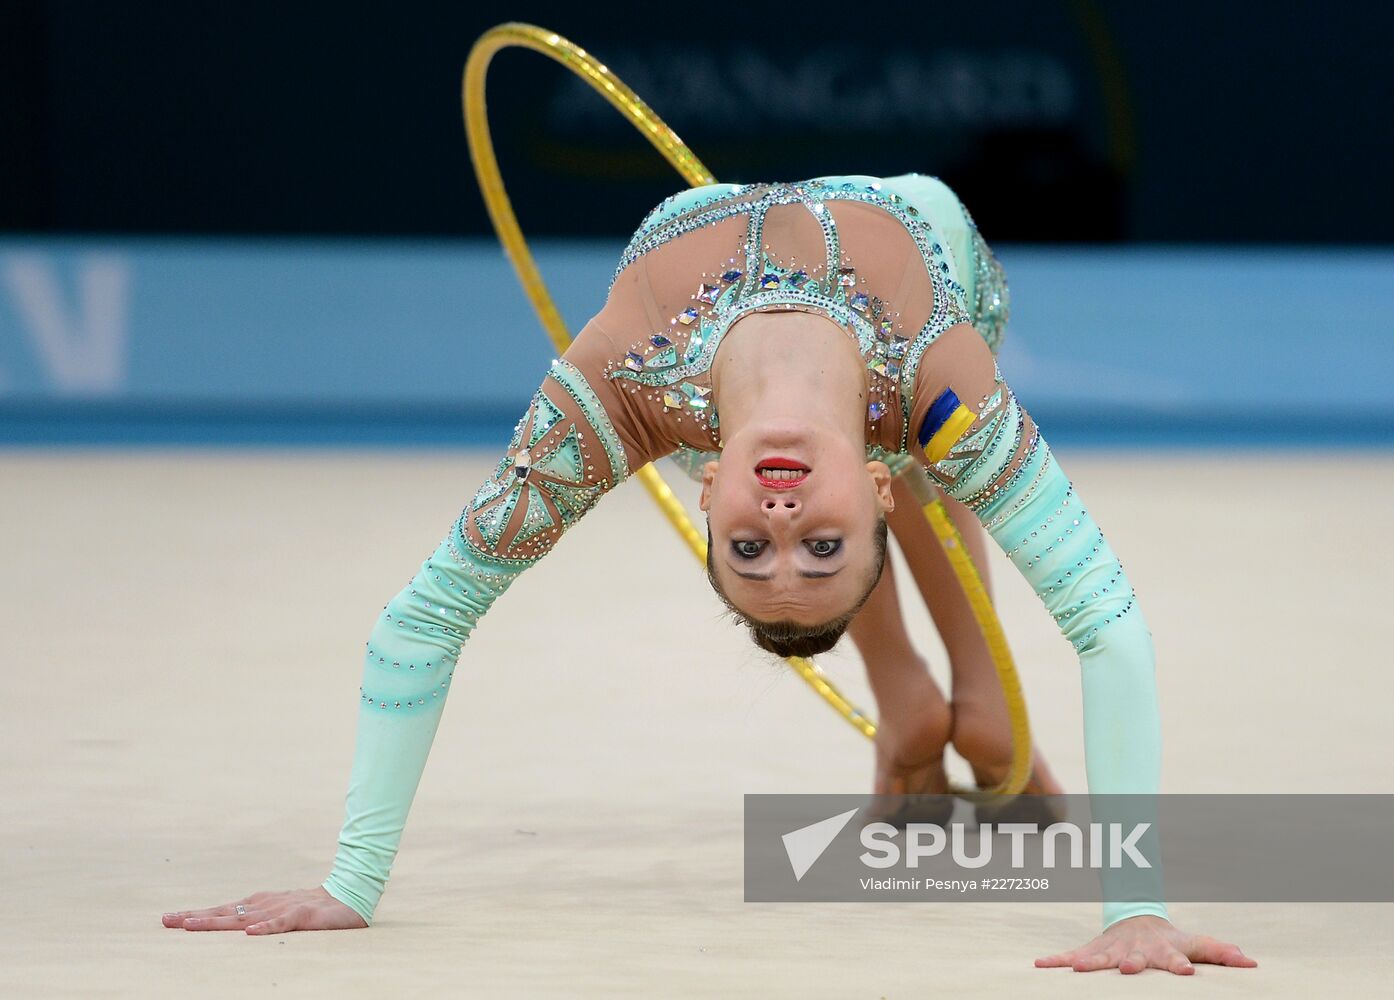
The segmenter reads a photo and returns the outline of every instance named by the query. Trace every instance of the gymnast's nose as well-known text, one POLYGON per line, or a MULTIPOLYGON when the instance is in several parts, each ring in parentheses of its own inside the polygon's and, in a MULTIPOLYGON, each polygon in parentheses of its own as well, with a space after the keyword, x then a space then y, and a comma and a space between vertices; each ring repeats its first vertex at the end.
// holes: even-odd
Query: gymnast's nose
POLYGON ((801 510, 801 502, 795 497, 782 497, 780 498, 764 498, 761 503, 762 509, 768 517, 790 519, 801 510))

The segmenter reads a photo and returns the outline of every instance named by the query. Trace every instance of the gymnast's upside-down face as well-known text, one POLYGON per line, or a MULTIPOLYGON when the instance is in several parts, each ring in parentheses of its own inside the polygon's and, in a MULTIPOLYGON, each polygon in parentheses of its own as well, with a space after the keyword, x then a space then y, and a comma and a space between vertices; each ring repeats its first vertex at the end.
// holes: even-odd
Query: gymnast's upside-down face
POLYGON ((700 506, 707 514, 712 544, 711 569, 727 599, 746 616, 763 621, 791 621, 803 625, 818 625, 845 614, 865 597, 879 571, 883 554, 876 542, 878 524, 892 505, 889 470, 883 462, 867 462, 863 451, 837 435, 798 425, 769 423, 746 428, 726 442, 719 461, 705 465, 700 506))

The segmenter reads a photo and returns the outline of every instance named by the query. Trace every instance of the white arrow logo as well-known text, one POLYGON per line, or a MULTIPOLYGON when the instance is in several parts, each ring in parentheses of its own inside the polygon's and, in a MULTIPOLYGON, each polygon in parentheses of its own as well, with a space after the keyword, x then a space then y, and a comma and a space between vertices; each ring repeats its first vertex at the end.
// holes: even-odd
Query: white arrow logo
POLYGON ((783 835, 782 840, 796 880, 800 881, 826 850, 859 809, 853 809, 783 835))

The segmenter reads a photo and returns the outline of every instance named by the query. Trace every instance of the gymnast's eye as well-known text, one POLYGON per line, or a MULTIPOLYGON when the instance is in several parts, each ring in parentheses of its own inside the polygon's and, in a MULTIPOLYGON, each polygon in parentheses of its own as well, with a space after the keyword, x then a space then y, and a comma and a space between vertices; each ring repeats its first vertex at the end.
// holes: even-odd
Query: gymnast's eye
POLYGON ((815 557, 826 558, 836 554, 841 548, 841 539, 815 539, 806 543, 807 548, 815 557))
POLYGON ((752 559, 758 557, 764 550, 766 543, 762 541, 750 540, 733 540, 731 544, 735 554, 745 559, 752 559))

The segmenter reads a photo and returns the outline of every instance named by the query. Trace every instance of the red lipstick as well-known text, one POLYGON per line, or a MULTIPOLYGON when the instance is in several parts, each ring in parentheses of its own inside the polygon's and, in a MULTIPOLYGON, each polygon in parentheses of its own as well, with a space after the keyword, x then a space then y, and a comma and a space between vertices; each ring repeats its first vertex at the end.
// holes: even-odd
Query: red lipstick
POLYGON ((754 471, 757 479, 764 488, 775 490, 785 490, 793 488, 805 481, 810 470, 803 462, 779 456, 771 456, 761 460, 754 471), (793 472, 797 475, 774 478, 767 474, 774 471, 793 472))

